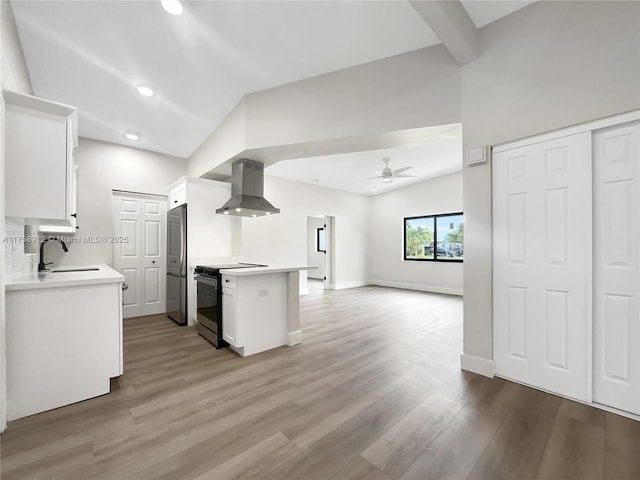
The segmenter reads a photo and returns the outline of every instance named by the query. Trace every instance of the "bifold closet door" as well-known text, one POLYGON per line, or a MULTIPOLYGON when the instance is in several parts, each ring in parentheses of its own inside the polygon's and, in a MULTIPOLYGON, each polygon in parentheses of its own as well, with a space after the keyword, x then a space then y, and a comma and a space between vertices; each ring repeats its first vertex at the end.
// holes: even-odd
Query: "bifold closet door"
POLYGON ((166 311, 165 297, 166 293, 166 201, 164 197, 140 194, 123 194, 115 192, 112 199, 112 208, 114 240, 113 247, 113 267, 124 276, 128 288, 123 293, 123 318, 161 313, 166 311))
POLYGON ((591 300, 590 290, 591 264, 591 134, 587 132, 503 151, 493 150, 493 268, 494 350, 495 370, 497 375, 580 400, 587 400, 590 381, 589 357, 591 300))
POLYGON ((634 123, 594 132, 593 140, 594 154, 594 312, 593 401, 640 415, 640 322, 639 303, 640 279, 639 261, 640 253, 639 231, 640 211, 639 177, 640 149, 640 124, 634 123))

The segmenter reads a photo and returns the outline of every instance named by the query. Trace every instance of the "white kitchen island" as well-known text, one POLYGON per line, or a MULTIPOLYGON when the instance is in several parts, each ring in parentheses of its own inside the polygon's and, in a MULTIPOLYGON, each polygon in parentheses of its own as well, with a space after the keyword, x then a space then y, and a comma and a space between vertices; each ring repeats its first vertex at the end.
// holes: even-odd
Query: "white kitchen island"
POLYGON ((69 271, 40 275, 36 272, 17 275, 6 279, 7 411, 9 421, 108 393, 110 389, 110 379, 123 374, 122 325, 122 284, 125 278, 106 264, 93 267, 76 267, 97 269, 82 271, 69 271))
POLYGON ((228 269, 221 270, 222 285, 223 337, 230 345, 233 350, 243 356, 247 356, 284 345, 292 346, 301 343, 301 334, 299 316, 299 271, 318 268, 314 266, 296 266, 274 265, 275 266, 228 269))

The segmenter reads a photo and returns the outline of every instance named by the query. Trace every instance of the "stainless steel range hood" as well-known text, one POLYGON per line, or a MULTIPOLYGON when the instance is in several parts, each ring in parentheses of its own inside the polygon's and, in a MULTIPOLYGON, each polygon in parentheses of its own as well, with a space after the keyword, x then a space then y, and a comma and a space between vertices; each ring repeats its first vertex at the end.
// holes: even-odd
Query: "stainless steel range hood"
POLYGON ((232 197, 220 208, 216 210, 216 214, 234 215, 238 216, 253 217, 275 214, 280 213, 280 209, 276 208, 263 197, 264 177, 264 164, 260 162, 247 159, 239 159, 232 164, 232 197))

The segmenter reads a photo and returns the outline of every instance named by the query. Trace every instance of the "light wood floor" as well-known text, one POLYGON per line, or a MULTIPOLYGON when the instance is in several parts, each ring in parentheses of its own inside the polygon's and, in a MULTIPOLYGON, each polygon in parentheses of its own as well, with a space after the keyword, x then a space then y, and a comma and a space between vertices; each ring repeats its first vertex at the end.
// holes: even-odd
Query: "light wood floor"
POLYGON ((499 379, 490 379, 460 371, 462 300, 457 297, 374 287, 337 291, 314 290, 300 301, 304 344, 291 348, 285 347, 244 359, 224 350, 216 350, 190 328, 177 326, 162 315, 125 321, 125 375, 113 381, 111 394, 10 423, 1 440, 2 479, 228 479, 430 479, 434 478, 471 479, 640 479, 640 423, 499 379))

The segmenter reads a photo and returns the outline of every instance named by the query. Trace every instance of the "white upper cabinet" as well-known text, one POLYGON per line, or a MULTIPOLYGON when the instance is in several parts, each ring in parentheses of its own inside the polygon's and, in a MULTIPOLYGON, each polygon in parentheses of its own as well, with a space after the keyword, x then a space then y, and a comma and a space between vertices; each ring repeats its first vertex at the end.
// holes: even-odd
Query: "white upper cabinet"
POLYGON ((187 202, 186 193, 186 183, 183 183, 170 190, 169 195, 169 209, 185 204, 187 202))
POLYGON ((72 107, 31 96, 3 91, 6 103, 5 114, 5 216, 24 220, 26 224, 61 226, 75 226, 75 193, 73 151, 77 143, 77 110, 72 107))

